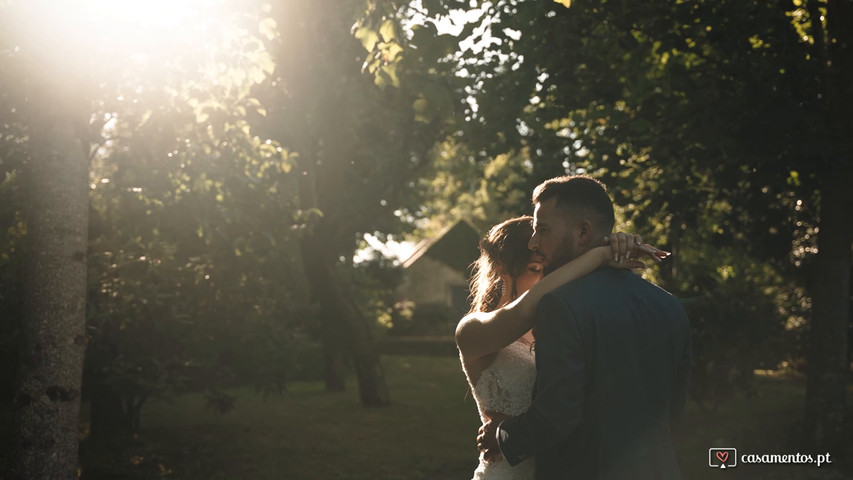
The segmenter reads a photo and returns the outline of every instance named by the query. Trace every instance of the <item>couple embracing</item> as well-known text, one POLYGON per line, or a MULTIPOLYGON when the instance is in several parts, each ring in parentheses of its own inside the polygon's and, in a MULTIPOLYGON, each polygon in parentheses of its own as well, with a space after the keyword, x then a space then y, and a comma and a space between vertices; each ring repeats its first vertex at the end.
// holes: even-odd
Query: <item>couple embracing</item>
POLYGON ((533 191, 534 217, 515 218, 493 227, 480 244, 481 253, 472 282, 473 311, 460 321, 455 334, 461 360, 483 422, 476 440, 482 455, 473 479, 492 480, 553 480, 664 480, 681 478, 670 434, 671 421, 678 418, 685 404, 690 363, 690 327, 684 310, 677 298, 629 271, 643 266, 639 259, 646 256, 659 262, 669 254, 643 243, 637 235, 611 233, 614 223, 613 205, 602 183, 587 176, 566 176, 545 181, 533 191))

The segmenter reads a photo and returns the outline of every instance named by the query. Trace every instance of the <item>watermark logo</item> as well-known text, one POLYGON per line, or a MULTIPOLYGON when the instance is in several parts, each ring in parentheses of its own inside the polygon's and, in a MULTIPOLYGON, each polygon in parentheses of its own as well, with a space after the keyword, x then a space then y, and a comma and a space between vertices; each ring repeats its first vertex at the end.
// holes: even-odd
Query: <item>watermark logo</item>
POLYGON ((736 467, 738 463, 737 449, 733 448, 709 448, 709 466, 715 468, 719 468, 723 469, 736 467))
POLYGON ((739 456, 736 448, 709 448, 709 467, 724 469, 736 467, 739 462, 745 465, 752 464, 810 464, 815 465, 819 468, 825 465, 832 464, 832 460, 829 452, 814 455, 797 453, 777 454, 763 454, 745 453, 739 456))

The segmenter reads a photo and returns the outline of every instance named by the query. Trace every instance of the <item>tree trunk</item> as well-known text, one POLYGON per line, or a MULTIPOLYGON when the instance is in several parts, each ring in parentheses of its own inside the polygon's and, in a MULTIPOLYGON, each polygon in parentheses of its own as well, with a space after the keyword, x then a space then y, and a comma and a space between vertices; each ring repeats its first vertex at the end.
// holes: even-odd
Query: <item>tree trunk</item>
POLYGON ((307 213, 307 227, 300 240, 301 254, 303 267, 309 286, 312 303, 319 307, 320 333, 323 352, 325 388, 327 392, 340 392, 345 390, 344 352, 345 350, 335 318, 335 312, 329 310, 322 282, 327 281, 318 269, 320 264, 324 262, 323 256, 319 253, 317 244, 322 218, 317 212, 316 178, 313 152, 306 147, 299 165, 303 171, 298 181, 300 208, 307 213))
POLYGON ((359 386, 360 399, 364 407, 379 407, 390 406, 390 398, 375 340, 373 336, 373 330, 370 319, 361 312, 346 285, 339 280, 333 269, 333 305, 340 315, 335 317, 343 321, 347 339, 347 346, 353 362, 359 386))
POLYGON ((338 335, 333 332, 335 326, 333 321, 330 320, 332 314, 324 310, 321 314, 322 329, 323 329, 322 343, 324 363, 324 378, 325 388, 327 392, 341 392, 345 391, 345 363, 343 353, 345 349, 338 338, 338 335))
POLYGON ((333 318, 337 320, 342 331, 346 336, 346 346, 354 366, 359 386, 360 399, 364 407, 381 407, 390 405, 390 399, 383 371, 373 335, 369 319, 362 314, 344 283, 340 281, 332 264, 326 271, 330 274, 328 286, 330 312, 333 318))
POLYGON ((314 152, 311 148, 302 148, 303 154, 300 160, 302 174, 299 178, 300 207, 307 213, 306 228, 300 242, 303 267, 308 282, 312 302, 319 307, 324 354, 326 391, 342 391, 344 386, 343 354, 347 352, 354 365, 358 381, 361 400, 364 407, 390 406, 390 398, 373 335, 370 320, 363 315, 359 309, 348 284, 338 274, 337 263, 340 255, 338 246, 350 242, 342 242, 339 233, 341 229, 331 227, 327 216, 315 211, 319 204, 316 191, 316 175, 314 152))
POLYGON ((825 174, 821 192, 819 234, 814 283, 813 307, 808 358, 808 376, 805 421, 805 442, 816 451, 822 451, 838 447, 844 440, 844 426, 846 402, 845 393, 849 375, 848 344, 850 257, 852 236, 849 215, 851 204, 849 192, 849 173, 830 170, 825 174))
MULTIPOLYGON (((340 353, 346 351, 353 363, 357 377, 362 405, 366 407, 390 406, 390 398, 369 320, 361 312, 346 285, 338 276, 333 254, 326 252, 330 247, 320 238, 308 238, 302 245, 302 253, 312 298, 318 303, 325 337, 324 347, 331 347, 340 353)), ((327 376, 327 391, 329 388, 329 380, 327 376)))
MULTIPOLYGON (((329 286, 330 281, 327 275, 320 275, 316 272, 308 275, 309 281, 309 289, 311 293, 312 303, 318 307, 324 365, 324 376, 325 388, 327 392, 343 392, 345 388, 345 361, 344 354, 347 350, 339 321, 340 313, 335 310, 329 298, 331 294, 329 286)), ((303 263, 306 265, 306 269, 317 270, 320 260, 314 251, 314 247, 303 243, 302 247, 303 263)))
POLYGON ((347 283, 340 278, 337 269, 341 240, 338 233, 341 229, 330 228, 326 217, 312 210, 317 208, 314 161, 308 149, 299 163, 303 171, 299 181, 300 203, 303 210, 308 212, 307 225, 301 240, 302 261, 312 300, 319 308, 324 354, 326 391, 341 391, 344 387, 343 353, 347 352, 355 367, 362 404, 366 407, 390 406, 390 398, 373 335, 371 321, 361 313, 347 283))
POLYGON ((13 478, 28 479, 77 479, 80 399, 85 341, 86 261, 88 213, 88 161, 79 135, 86 123, 79 122, 71 99, 79 98, 79 92, 61 92, 59 88, 46 88, 31 97, 30 136, 29 143, 31 155, 28 172, 26 216, 28 257, 26 261, 23 323, 19 345, 20 355, 13 405, 14 411, 12 466, 13 478))
POLYGON ((89 440, 93 443, 103 445, 111 444, 128 438, 135 434, 139 433, 141 417, 141 410, 147 397, 143 396, 124 398, 112 387, 107 384, 91 388, 90 393, 91 400, 90 431, 89 440))
MULTIPOLYGON (((850 212, 853 208, 853 198, 849 191, 853 175, 853 152, 850 148, 849 136, 853 125, 853 43, 853 31, 849 28, 853 17, 853 1, 831 0, 827 4, 827 36, 818 27, 815 43, 824 73, 821 79, 825 92, 823 104, 829 141, 822 147, 829 152, 820 171, 820 214, 818 244, 814 282, 813 309, 808 357, 808 376, 805 418, 805 442, 818 451, 840 447, 845 441, 846 388, 849 381, 850 367, 848 356, 848 327, 850 312, 850 285, 851 245, 853 241, 853 226, 850 221, 850 212)), ((809 2, 813 15, 820 15, 815 3, 809 2)))
POLYGON ((122 399, 115 390, 108 387, 92 388, 91 395, 90 434, 89 438, 92 442, 100 444, 108 444, 127 437, 130 433, 129 426, 126 419, 122 399))

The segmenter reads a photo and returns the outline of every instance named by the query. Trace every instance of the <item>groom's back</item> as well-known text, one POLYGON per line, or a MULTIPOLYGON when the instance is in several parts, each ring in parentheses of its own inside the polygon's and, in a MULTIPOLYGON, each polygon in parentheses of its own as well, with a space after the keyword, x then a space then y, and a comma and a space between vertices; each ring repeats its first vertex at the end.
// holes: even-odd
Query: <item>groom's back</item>
MULTIPOLYGON (((670 437, 670 420, 673 410, 680 412, 686 393, 686 379, 689 366, 689 321, 678 299, 658 287, 627 271, 611 269, 601 269, 554 292, 572 311, 578 324, 584 351, 586 379, 586 395, 581 430, 587 431, 577 438, 587 437, 581 444, 571 446, 563 455, 573 457, 601 479, 680 479, 670 437)), ((548 469, 546 458, 541 458, 536 467, 548 469)))

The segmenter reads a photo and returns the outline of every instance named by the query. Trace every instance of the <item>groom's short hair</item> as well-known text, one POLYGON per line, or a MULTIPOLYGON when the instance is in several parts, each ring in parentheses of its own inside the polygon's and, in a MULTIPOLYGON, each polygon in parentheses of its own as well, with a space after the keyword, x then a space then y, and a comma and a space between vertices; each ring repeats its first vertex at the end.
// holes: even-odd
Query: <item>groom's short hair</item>
POLYGON ((595 227, 605 232, 611 232, 615 222, 613 205, 604 184, 598 180, 584 175, 576 175, 574 176, 564 176, 552 178, 543 182, 534 189, 532 200, 533 205, 555 198, 557 206, 568 212, 574 212, 579 211, 595 224, 595 227))

